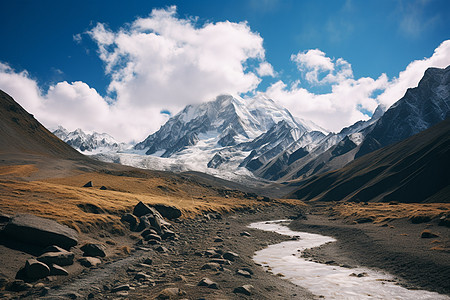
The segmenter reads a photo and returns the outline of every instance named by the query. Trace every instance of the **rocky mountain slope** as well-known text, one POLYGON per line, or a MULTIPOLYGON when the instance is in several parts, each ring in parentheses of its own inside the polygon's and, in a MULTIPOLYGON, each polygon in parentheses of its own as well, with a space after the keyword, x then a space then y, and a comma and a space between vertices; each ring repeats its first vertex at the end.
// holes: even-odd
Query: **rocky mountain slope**
POLYGON ((301 186, 288 196, 304 200, 324 201, 381 202, 397 201, 402 202, 449 202, 450 188, 450 120, 445 120, 435 126, 398 143, 380 149, 359 158, 350 163, 343 168, 336 171, 314 176, 302 182, 293 183, 301 186))
POLYGON ((43 126, 30 114, 26 111, 6 93, 0 90, 0 153, 5 154, 9 153, 14 154, 20 153, 34 155, 43 155, 48 157, 67 158, 76 158, 81 159, 83 156, 65 143, 52 134, 43 126))

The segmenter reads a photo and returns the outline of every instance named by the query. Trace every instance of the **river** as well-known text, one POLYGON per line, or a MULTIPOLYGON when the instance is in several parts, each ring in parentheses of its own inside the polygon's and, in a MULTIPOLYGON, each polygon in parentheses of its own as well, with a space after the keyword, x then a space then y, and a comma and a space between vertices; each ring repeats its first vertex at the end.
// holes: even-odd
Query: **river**
POLYGON ((274 232, 293 237, 294 239, 269 246, 255 253, 253 260, 267 270, 311 291, 315 295, 324 297, 324 299, 428 299, 436 300, 441 299, 450 299, 448 296, 423 290, 409 290, 397 284, 392 275, 383 272, 362 268, 351 269, 308 261, 300 256, 303 250, 336 241, 331 237, 303 232, 292 231, 287 227, 289 220, 278 220, 276 221, 258 222, 250 224, 250 228, 274 232))

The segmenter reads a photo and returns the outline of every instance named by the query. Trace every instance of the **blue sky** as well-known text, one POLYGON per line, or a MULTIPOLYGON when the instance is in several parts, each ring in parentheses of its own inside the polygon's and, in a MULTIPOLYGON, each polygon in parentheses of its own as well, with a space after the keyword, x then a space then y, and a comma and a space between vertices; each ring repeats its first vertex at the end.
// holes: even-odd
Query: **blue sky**
POLYGON ((167 118, 167 112, 175 113, 187 104, 212 100, 214 93, 226 92, 248 96, 259 92, 271 97, 300 117, 310 119, 322 126, 335 131, 360 119, 369 117, 378 103, 392 104, 410 84, 417 84, 417 78, 426 66, 447 66, 450 60, 442 43, 450 38, 450 2, 445 0, 415 1, 312 1, 278 0, 202 1, 16 1, 0 1, 0 35, 2 39, 0 50, 0 88, 13 95, 17 101, 36 114, 43 123, 53 127, 59 123, 70 129, 74 127, 109 132, 123 140, 130 139, 138 140, 159 127, 167 118), (168 52, 157 59, 147 55, 146 47, 152 47, 151 40, 142 43, 138 38, 153 32, 173 43, 158 54, 168 52), (184 65, 183 59, 202 60, 205 56, 212 61, 223 60, 223 64, 213 63, 217 73, 212 70, 205 71, 204 63, 184 65), (163 78, 139 74, 148 65, 148 72, 157 72, 166 66, 179 75, 168 75, 163 78), (414 65, 414 75, 402 74, 413 61, 423 61, 414 65), (119 131, 127 122, 132 133, 125 135, 119 131), (145 115, 128 120, 125 116, 144 111, 145 115), (67 116, 63 108, 85 116, 67 116), (203 92, 202 77, 211 79, 203 92), (351 95, 357 95, 353 101, 340 105, 351 95), (60 109, 51 112, 43 107, 51 105, 60 109), (181 51, 188 56, 171 59, 181 51), (85 113, 83 107, 95 110, 95 114, 85 113), (163 22, 170 22, 172 30, 167 30, 163 22), (111 127, 111 119, 122 124, 111 127), (185 92, 191 86, 196 88, 196 92, 185 92), (210 25, 210 35, 203 29, 210 25), (131 73, 120 70, 127 66, 131 73), (207 48, 216 43, 218 48, 207 48), (256 71, 265 65, 265 71, 256 71), (166 62, 167 55, 173 57, 166 62), (183 91, 175 94, 174 89, 183 91))

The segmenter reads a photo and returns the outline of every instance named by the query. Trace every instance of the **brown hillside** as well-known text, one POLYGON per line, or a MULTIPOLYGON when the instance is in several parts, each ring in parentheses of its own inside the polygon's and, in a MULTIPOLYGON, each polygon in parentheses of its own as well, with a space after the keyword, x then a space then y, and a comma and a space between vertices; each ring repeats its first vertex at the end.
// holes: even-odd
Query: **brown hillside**
POLYGON ((386 202, 395 201, 407 203, 428 202, 450 202, 450 120, 446 120, 433 127, 396 144, 378 150, 362 157, 350 163, 341 169, 314 177, 302 182, 292 183, 292 185, 302 185, 288 196, 296 199, 319 201, 386 202))

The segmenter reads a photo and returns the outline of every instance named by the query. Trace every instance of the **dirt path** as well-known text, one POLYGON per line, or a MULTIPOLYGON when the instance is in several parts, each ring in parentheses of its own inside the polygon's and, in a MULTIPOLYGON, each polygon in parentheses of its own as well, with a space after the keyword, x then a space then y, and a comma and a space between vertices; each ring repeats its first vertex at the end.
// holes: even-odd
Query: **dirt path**
MULTIPOLYGON (((264 220, 287 218, 298 213, 295 209, 283 206, 275 206, 264 210, 240 212, 220 219, 212 219, 188 220, 174 224, 174 231, 178 233, 178 239, 174 241, 163 241, 161 246, 167 247, 167 252, 161 253, 155 250, 159 245, 152 246, 144 245, 134 251, 130 257, 103 265, 99 268, 91 270, 64 284, 50 290, 44 299, 78 298, 107 299, 127 298, 132 299, 151 299, 159 296, 164 289, 171 288, 178 288, 183 292, 178 296, 173 296, 169 299, 314 299, 313 295, 304 289, 267 272, 253 262, 252 257, 254 252, 271 244, 287 239, 276 234, 247 228, 248 223, 264 220), (217 270, 206 269, 202 270, 203 266, 214 259, 214 255, 204 254, 207 249, 215 249, 219 253, 230 251, 240 255, 230 265, 224 264, 217 270), (205 287, 197 285, 205 276, 217 284, 217 289, 205 287), (250 296, 234 292, 236 288, 245 285, 253 285, 250 296), (249 278, 236 273, 243 268, 252 273, 249 278), (113 292, 113 288, 122 285, 126 286, 123 291, 113 292), (151 264, 143 264, 147 258, 152 260, 151 264), (144 279, 135 279, 140 276, 148 278, 144 279), (248 232, 250 236, 241 234, 248 232)), ((31 299, 37 295, 29 295, 31 299)))

